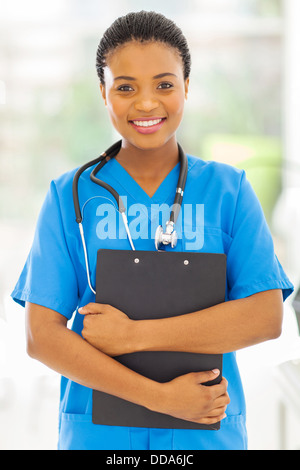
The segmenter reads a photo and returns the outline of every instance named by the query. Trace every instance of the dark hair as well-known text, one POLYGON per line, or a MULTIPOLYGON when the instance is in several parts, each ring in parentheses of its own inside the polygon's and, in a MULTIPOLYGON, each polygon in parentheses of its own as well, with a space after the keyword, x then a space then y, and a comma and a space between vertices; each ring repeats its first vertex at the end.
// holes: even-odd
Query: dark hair
POLYGON ((132 41, 146 42, 157 41, 170 46, 178 51, 183 61, 184 77, 186 80, 189 76, 191 67, 191 59, 188 44, 181 30, 173 21, 168 19, 161 14, 151 11, 142 11, 138 12, 133 12, 117 19, 113 23, 105 32, 100 42, 97 51, 96 66, 98 77, 104 86, 104 68, 107 64, 106 62, 108 54, 120 46, 132 41))

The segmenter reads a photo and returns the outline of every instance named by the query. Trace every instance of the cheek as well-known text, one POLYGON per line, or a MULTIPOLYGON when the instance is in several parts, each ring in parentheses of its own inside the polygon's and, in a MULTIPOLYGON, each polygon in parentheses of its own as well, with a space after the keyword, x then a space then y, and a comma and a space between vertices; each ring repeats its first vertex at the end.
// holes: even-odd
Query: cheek
POLYGON ((169 99, 165 104, 165 106, 168 111, 170 117, 174 117, 176 119, 181 118, 183 113, 184 109, 185 102, 184 95, 176 95, 169 99))
POLYGON ((107 102, 107 109, 112 121, 116 122, 127 117, 128 113, 128 107, 127 103, 122 100, 121 100, 116 97, 108 97, 107 102))

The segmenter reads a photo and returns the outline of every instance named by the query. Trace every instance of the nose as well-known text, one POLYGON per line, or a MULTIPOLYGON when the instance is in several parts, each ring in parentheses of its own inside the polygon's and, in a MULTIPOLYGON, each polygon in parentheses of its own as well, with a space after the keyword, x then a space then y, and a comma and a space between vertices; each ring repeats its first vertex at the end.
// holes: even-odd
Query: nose
POLYGON ((143 93, 138 96, 135 102, 135 108, 137 111, 146 112, 148 113, 156 109, 160 106, 159 102, 156 97, 155 97, 150 93, 143 93))

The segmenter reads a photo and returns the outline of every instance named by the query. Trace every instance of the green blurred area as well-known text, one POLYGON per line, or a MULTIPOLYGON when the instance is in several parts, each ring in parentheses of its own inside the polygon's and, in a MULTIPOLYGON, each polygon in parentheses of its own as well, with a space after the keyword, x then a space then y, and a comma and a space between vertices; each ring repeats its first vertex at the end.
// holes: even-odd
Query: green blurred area
POLYGON ((225 162, 246 171, 246 175, 259 199, 265 214, 268 223, 271 225, 272 212, 281 191, 282 159, 282 152, 280 139, 266 136, 233 135, 219 134, 211 134, 204 139, 203 144, 203 155, 206 160, 212 160, 225 162))

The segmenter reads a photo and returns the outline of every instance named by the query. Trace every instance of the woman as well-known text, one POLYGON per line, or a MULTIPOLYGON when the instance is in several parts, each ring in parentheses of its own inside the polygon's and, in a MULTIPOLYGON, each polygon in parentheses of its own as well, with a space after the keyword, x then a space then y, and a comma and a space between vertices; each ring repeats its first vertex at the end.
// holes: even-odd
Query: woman
MULTIPOLYGON (((279 336, 281 331, 283 300, 294 290, 274 253, 272 240, 260 206, 243 172, 224 164, 207 162, 188 155, 188 174, 183 206, 204 206, 204 225, 192 216, 184 224, 175 251, 192 250, 227 254, 227 281, 226 302, 212 308, 173 318, 152 321, 151 330, 147 321, 133 321, 112 306, 97 304, 87 283, 83 251, 73 209, 72 182, 75 171, 65 174, 52 183, 40 215, 31 252, 12 296, 18 302, 26 306, 27 353, 62 374, 58 449, 247 449, 244 397, 234 351, 279 336), (119 364, 112 356, 136 351, 160 349, 219 354, 224 354, 222 379, 219 385, 208 387, 201 385, 219 374, 217 370, 185 375, 164 384, 147 379, 119 364), (112 427, 91 424, 92 389, 101 390, 154 410, 190 421, 206 424, 222 421, 220 431, 112 427), (72 329, 67 329, 67 321, 74 317, 72 329)), ((190 56, 186 41, 179 28, 171 21, 154 12, 139 12, 117 19, 104 35, 97 50, 97 67, 101 91, 111 122, 122 138, 120 152, 101 169, 101 179, 112 186, 126 201, 128 215, 138 203, 144 208, 139 215, 139 231, 136 224, 135 245, 137 250, 155 250, 152 227, 151 210, 154 205, 172 205, 180 167, 176 132, 182 119, 189 88, 190 56)), ((80 177, 79 188, 84 214, 84 225, 92 282, 95 282, 96 253, 99 248, 130 249, 124 229, 116 223, 115 203, 108 192, 92 183, 89 169, 80 177)))

